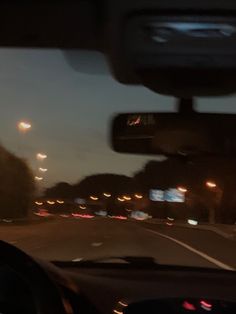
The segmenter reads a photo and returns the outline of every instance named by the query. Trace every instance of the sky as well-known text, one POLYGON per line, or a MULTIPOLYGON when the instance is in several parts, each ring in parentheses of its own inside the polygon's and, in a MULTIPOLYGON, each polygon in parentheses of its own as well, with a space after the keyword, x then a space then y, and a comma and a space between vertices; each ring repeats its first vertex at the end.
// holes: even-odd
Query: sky
MULTIPOLYGON (((17 49, 0 49, 0 110, 1 124, 0 141, 3 146, 18 156, 25 158, 36 175, 39 166, 49 169, 41 184, 46 187, 61 181, 72 183, 77 182, 87 175, 102 173, 114 173, 131 175, 138 170, 149 160, 151 156, 138 156, 115 153, 111 150, 109 142, 109 132, 110 122, 115 113, 138 111, 175 111, 175 98, 163 96, 156 94, 144 87, 125 86, 115 81, 110 74, 102 56, 89 53, 71 53, 58 50, 17 49), (17 124, 21 120, 28 121, 32 124, 32 129, 26 134, 18 133, 17 124), (41 163, 35 160, 38 152, 46 153, 48 158, 41 163)), ((226 112, 236 112, 236 98, 232 97, 207 98, 199 99, 197 107, 199 111, 226 112)))

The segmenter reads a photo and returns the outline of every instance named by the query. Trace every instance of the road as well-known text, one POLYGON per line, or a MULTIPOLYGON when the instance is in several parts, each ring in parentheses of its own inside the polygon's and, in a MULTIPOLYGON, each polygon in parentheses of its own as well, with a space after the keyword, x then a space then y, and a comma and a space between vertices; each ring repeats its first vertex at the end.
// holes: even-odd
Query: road
POLYGON ((195 230, 173 226, 157 225, 141 222, 116 220, 107 218, 84 219, 64 218, 60 217, 46 222, 17 226, 10 224, 4 226, 0 226, 0 238, 12 244, 37 257, 49 260, 68 260, 91 259, 102 257, 115 256, 153 256, 159 264, 170 264, 231 269, 236 267, 236 241, 231 240, 218 235, 211 231, 201 230, 195 230))

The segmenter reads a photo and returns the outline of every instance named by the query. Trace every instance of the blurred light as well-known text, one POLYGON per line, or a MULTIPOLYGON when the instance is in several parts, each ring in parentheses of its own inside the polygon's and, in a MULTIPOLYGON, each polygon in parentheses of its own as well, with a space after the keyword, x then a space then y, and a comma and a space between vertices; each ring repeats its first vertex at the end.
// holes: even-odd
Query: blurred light
POLYGON ((71 216, 66 214, 61 214, 60 216, 64 218, 69 218, 71 216))
POLYGON ((31 128, 31 124, 27 122, 22 121, 18 123, 18 129, 21 131, 27 131, 31 128))
POLYGON ((35 180, 39 181, 43 180, 43 177, 41 177, 35 176, 35 180))
POLYGON ((114 310, 112 311, 116 314, 123 314, 123 312, 122 311, 114 310))
POLYGON ((82 205, 80 205, 79 208, 82 209, 86 209, 86 206, 82 205))
POLYGON ((207 181, 206 184, 207 187, 214 188, 216 187, 216 183, 211 181, 207 181))
POLYGON ((132 212, 132 209, 124 209, 128 212, 132 212))
POLYGON ((212 304, 211 304, 207 302, 202 300, 203 301, 200 301, 201 306, 204 310, 209 311, 213 310, 212 309, 212 304))
POLYGON ((111 198, 111 194, 109 193, 103 193, 104 196, 109 198, 110 196, 111 198))
POLYGON ((178 187, 178 189, 177 187, 178 191, 183 192, 181 193, 186 193, 187 191, 188 190, 184 187, 178 187))
POLYGON ((64 204, 64 201, 62 200, 57 200, 56 202, 60 204, 64 204))
POLYGON ((39 160, 43 160, 47 158, 47 155, 42 153, 38 153, 36 156, 37 159, 39 160))
POLYGON ((166 225, 171 226, 173 226, 173 223, 167 222, 166 221, 166 225))
POLYGON ((72 216, 75 217, 83 218, 90 219, 96 217, 94 215, 84 214, 82 214, 72 213, 72 216))
POLYGON ((187 223, 188 221, 188 224, 193 225, 198 225, 198 221, 192 219, 188 219, 187 223))
POLYGON ((47 203, 51 205, 55 204, 55 202, 53 201, 48 200, 47 203))
POLYGON ((39 171, 43 172, 47 172, 49 170, 45 168, 41 168, 40 166, 39 171))
POLYGON ((90 196, 90 199, 96 201, 98 200, 98 197, 94 196, 90 196))
POLYGON ((126 307, 129 305, 127 303, 120 301, 118 302, 121 306, 126 307))
POLYGON ((111 216, 111 218, 121 220, 127 220, 127 217, 123 216, 119 215, 121 216, 111 216))
POLYGON ((184 301, 182 305, 185 310, 192 311, 196 311, 196 307, 192 304, 187 301, 184 301))
POLYGON ((168 220, 173 221, 174 221, 174 218, 170 217, 167 217, 168 220))
POLYGON ((116 199, 121 202, 124 202, 125 200, 123 198, 119 197, 116 199))
POLYGON ((37 205, 41 205, 39 206, 43 205, 43 202, 41 202, 35 201, 36 206, 37 205))
POLYGON ((135 194, 135 198, 140 199, 144 198, 143 197, 143 195, 139 194, 135 194))
POLYGON ((131 198, 130 196, 123 196, 123 199, 128 201, 132 199, 131 198))

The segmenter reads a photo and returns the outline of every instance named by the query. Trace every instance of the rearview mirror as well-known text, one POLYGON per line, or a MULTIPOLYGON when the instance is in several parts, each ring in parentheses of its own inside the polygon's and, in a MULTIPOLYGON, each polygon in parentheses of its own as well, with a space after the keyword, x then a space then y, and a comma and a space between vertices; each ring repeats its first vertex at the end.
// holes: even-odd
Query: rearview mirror
POLYGON ((207 114, 195 112, 191 113, 137 113, 121 114, 115 117, 112 124, 112 147, 116 152, 141 154, 173 156, 180 155, 188 156, 195 155, 214 155, 231 156, 236 155, 236 115, 226 114, 207 114))

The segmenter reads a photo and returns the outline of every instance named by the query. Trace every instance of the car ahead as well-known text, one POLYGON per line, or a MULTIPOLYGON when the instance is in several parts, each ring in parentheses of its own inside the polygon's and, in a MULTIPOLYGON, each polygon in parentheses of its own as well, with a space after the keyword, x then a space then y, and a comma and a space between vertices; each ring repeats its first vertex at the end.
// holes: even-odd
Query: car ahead
MULTIPOLYGON (((104 313, 127 314, 148 312, 187 313, 191 312, 234 313, 236 308, 236 292, 235 225, 235 169, 235 115, 215 113, 199 113, 195 105, 195 97, 226 96, 235 92, 236 61, 236 1, 161 1, 144 0, 140 1, 67 1, 59 0, 43 2, 0 2, 0 46, 4 48, 0 60, 2 68, 9 66, 7 74, 1 74, 3 107, 2 124, 4 131, 3 143, 8 139, 10 144, 17 142, 19 157, 3 152, 0 157, 1 170, 0 215, 24 215, 16 210, 30 207, 36 181, 37 206, 48 206, 35 213, 39 216, 18 226, 14 223, 0 226, 0 235, 6 241, 0 241, 1 281, 0 313, 104 313), (131 177, 129 168, 139 159, 130 163, 124 154, 123 158, 128 165, 126 175, 107 172, 113 153, 106 159, 101 141, 101 135, 94 125, 104 126, 100 119, 113 104, 95 111, 83 97, 83 93, 101 100, 101 107, 109 94, 117 113, 119 100, 111 85, 110 77, 103 90, 103 80, 107 73, 91 55, 94 50, 98 57, 104 55, 115 80, 127 86, 136 101, 148 99, 147 91, 143 89, 140 94, 131 84, 177 99, 177 112, 170 112, 164 108, 158 112, 146 112, 146 101, 137 112, 132 99, 130 108, 123 108, 124 112, 113 117, 110 138, 113 150, 120 153, 144 154, 156 159, 147 161, 146 165, 131 177), (49 47, 63 49, 64 71, 60 72, 55 54, 42 61, 39 49, 48 52, 49 47), (36 123, 21 120, 17 125, 18 139, 12 137, 11 118, 24 119, 22 107, 36 123), (63 207, 63 213, 52 217, 46 222, 39 217, 51 215, 48 209, 55 205, 63 207), (60 181, 51 188, 42 184, 50 171, 46 162, 54 166, 52 182, 60 181), (76 112, 77 100, 72 109, 69 102, 79 87, 81 113, 76 112), (77 170, 84 174, 83 166, 87 163, 91 175, 77 182, 74 174, 77 170), (4 54, 11 55, 6 47, 18 52, 19 58, 5 64, 4 54), (99 217, 86 212, 88 204, 103 210, 99 217), (66 169, 76 183, 61 182, 58 173, 65 175, 66 169), (33 176, 25 161, 30 154, 34 155, 32 167, 36 168, 33 176), (90 129, 90 147, 81 131, 90 129), (104 174, 94 169, 99 158, 104 174), (64 64, 70 65, 76 72, 70 75, 64 64), (96 151, 91 162, 89 153, 95 145, 96 151), (73 130, 78 126, 78 134, 67 133, 69 127, 73 130), (70 204, 69 214, 64 207, 64 199, 70 204), (29 146, 30 129, 36 129, 29 146), (46 142, 54 132, 55 142, 46 142), (22 48, 26 48, 26 60, 22 54, 22 48), (47 155, 44 151, 45 147, 53 153, 47 155), (70 158, 65 162, 65 156, 71 152, 70 158), (19 106, 12 110, 13 101, 19 106), (70 92, 65 93, 65 85, 70 92), (32 48, 36 54, 31 56, 32 48)), ((123 95, 123 88, 118 84, 118 97, 123 95)))

